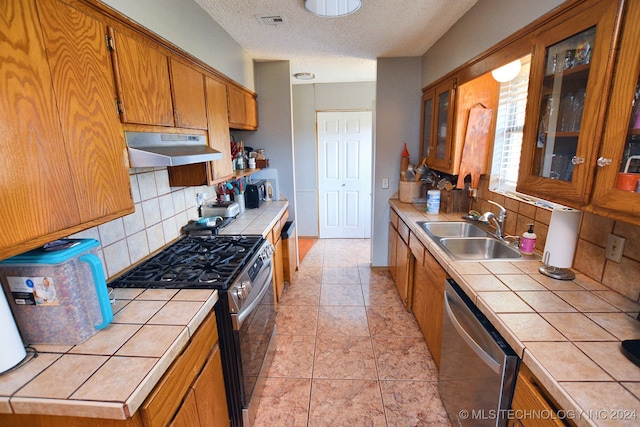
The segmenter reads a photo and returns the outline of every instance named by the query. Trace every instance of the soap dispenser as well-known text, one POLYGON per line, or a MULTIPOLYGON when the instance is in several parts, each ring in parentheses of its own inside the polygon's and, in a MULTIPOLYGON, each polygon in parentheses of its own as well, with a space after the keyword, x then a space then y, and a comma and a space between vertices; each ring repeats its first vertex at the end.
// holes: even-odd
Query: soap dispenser
POLYGON ((533 229, 533 223, 527 224, 529 228, 527 232, 523 233, 522 237, 520 240, 520 253, 527 255, 531 255, 534 253, 536 242, 537 237, 533 229))

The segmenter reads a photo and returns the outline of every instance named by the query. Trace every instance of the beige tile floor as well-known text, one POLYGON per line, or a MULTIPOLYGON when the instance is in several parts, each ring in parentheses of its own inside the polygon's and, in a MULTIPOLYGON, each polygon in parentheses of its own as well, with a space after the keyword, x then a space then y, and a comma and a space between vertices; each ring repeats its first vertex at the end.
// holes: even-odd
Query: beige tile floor
POLYGON ((257 414, 255 426, 319 426, 451 426, 437 390, 437 370, 415 319, 402 305, 387 269, 370 269, 370 241, 366 239, 319 239, 306 256, 283 294, 277 318, 277 349, 257 414))

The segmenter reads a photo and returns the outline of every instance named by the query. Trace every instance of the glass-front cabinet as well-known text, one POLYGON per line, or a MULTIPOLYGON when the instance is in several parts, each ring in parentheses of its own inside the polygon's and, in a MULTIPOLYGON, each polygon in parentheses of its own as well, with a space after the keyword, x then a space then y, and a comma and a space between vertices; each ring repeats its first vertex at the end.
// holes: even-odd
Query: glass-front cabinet
POLYGON ((628 5, 624 20, 609 105, 607 113, 605 130, 602 144, 597 163, 597 168, 591 210, 602 213, 613 211, 637 220, 640 215, 640 44, 640 2, 632 1, 628 5))
POLYGON ((567 16, 559 16, 557 25, 547 27, 534 37, 534 46, 518 186, 518 191, 556 201, 580 206, 587 203, 593 177, 594 159, 602 133, 603 113, 602 98, 607 89, 607 77, 611 72, 610 48, 614 35, 617 12, 616 1, 592 1, 593 5, 567 16))
POLYGON ((422 101, 423 118, 422 131, 421 157, 428 157, 427 164, 431 169, 446 173, 453 174, 454 163, 452 157, 454 152, 453 147, 454 141, 453 126, 455 107, 455 79, 450 79, 430 89, 426 90, 423 94, 422 101))

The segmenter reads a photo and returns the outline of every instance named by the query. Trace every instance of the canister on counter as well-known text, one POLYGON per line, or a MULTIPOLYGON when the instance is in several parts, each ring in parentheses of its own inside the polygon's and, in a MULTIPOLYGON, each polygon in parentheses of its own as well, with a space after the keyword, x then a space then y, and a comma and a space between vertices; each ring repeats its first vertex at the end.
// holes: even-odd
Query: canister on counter
POLYGON ((440 201, 441 191, 434 189, 432 190, 428 190, 427 195, 427 205, 426 212, 433 214, 438 214, 440 207, 440 201))

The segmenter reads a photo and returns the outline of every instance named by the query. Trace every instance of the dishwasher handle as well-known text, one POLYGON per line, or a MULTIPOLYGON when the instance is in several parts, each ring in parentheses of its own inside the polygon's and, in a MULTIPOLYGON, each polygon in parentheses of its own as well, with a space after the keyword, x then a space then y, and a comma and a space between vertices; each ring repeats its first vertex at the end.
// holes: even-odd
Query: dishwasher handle
POLYGON ((464 328, 457 319, 451 308, 451 304, 450 301, 456 303, 452 301, 448 293, 445 291, 444 305, 447 314, 452 324, 458 332, 460 336, 465 342, 484 363, 497 374, 501 374, 501 364, 497 362, 486 352, 483 349, 471 336, 464 328))

